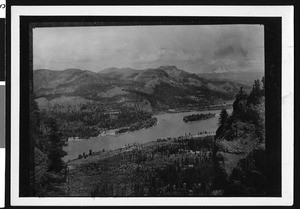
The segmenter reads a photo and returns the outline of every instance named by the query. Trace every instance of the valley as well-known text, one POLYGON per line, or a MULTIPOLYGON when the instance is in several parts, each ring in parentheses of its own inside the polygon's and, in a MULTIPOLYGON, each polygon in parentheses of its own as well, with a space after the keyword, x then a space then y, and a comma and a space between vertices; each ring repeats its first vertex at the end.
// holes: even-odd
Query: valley
POLYGON ((250 86, 229 81, 211 80, 180 70, 173 66, 165 66, 155 69, 138 70, 113 68, 96 73, 75 69, 60 71, 39 70, 35 71, 34 79, 43 79, 43 82, 37 81, 34 87, 35 97, 32 114, 38 123, 35 135, 35 161, 40 163, 36 165, 35 180, 39 182, 36 186, 37 196, 121 197, 135 197, 148 196, 152 197, 183 196, 237 196, 241 190, 241 196, 256 195, 265 196, 267 189, 263 181, 266 175, 264 158, 265 148, 264 103, 264 85, 261 89, 259 80, 255 80, 252 90, 250 86), (59 172, 49 171, 48 160, 52 149, 49 143, 55 142, 55 154, 59 153, 61 167, 59 172))
POLYGON ((195 111, 210 109, 221 109, 231 104, 237 90, 242 86, 246 89, 250 89, 249 86, 227 81, 226 82, 214 81, 206 79, 179 69, 175 66, 162 66, 155 69, 136 70, 129 68, 111 68, 100 71, 98 73, 77 69, 69 69, 62 71, 53 71, 44 69, 34 70, 34 93, 38 107, 41 111, 41 117, 47 118, 50 117, 56 118, 57 122, 62 126, 66 138, 73 137, 77 137, 86 139, 97 136, 104 131, 115 129, 119 129, 123 131, 130 130, 137 130, 146 127, 150 127, 156 123, 152 121, 150 125, 143 126, 142 121, 151 121, 151 115, 165 113, 195 111))
MULTIPOLYGON (((25 101, 29 90, 29 109, 23 108, 20 117, 25 119, 29 114, 29 128, 20 132, 21 156, 27 156, 21 159, 20 170, 20 197, 80 197, 104 205, 109 198, 114 203, 128 203, 136 197, 145 198, 145 204, 161 197, 171 197, 181 203, 181 198, 196 199, 192 197, 281 197, 281 181, 274 176, 280 166, 273 161, 272 156, 281 156, 280 150, 272 150, 273 143, 279 143, 282 136, 269 137, 280 132, 280 111, 276 114, 276 107, 268 109, 269 118, 266 131, 266 118, 265 105, 273 101, 280 106, 280 93, 280 83, 272 83, 278 67, 265 53, 272 42, 266 32, 275 34, 277 30, 272 31, 267 24, 219 24, 217 20, 204 25, 201 18, 167 17, 159 18, 150 22, 143 16, 137 23, 129 21, 110 22, 115 18, 104 18, 102 22, 82 22, 62 23, 49 27, 35 27, 32 31, 32 40, 29 44, 33 52, 29 60, 29 69, 25 69, 25 55, 22 61, 21 75, 26 79, 29 71, 29 89, 22 89, 21 101, 25 101), (265 91, 265 71, 268 77, 265 91), (120 197, 121 202, 115 202, 115 197, 120 197)), ((188 202, 194 205, 201 205, 202 201, 188 202)), ((22 120, 21 127, 28 127, 22 120)), ((85 20, 93 20, 92 16, 85 20)), ((138 199, 143 204, 144 199, 138 199)), ((153 201, 156 205, 160 201, 153 201)))

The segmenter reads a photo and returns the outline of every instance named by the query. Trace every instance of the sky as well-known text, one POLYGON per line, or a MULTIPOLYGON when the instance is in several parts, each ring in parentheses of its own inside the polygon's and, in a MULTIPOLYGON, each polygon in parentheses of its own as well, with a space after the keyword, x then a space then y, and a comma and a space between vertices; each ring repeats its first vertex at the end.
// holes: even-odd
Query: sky
POLYGON ((78 27, 60 27, 38 28, 33 29, 33 61, 34 69, 39 69, 62 70, 70 68, 77 68, 97 72, 110 67, 124 68, 128 67, 138 69, 156 68, 165 65, 174 65, 183 70, 193 73, 205 73, 217 71, 222 68, 226 68, 232 71, 264 71, 264 29, 262 25, 178 25, 174 26, 168 25, 162 26, 100 26, 78 27))

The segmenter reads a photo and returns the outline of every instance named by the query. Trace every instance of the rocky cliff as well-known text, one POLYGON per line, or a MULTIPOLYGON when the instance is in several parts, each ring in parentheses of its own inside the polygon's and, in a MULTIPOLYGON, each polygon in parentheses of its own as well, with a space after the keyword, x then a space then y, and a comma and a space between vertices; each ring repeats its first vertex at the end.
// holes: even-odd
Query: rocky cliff
POLYGON ((232 196, 263 196, 267 195, 266 190, 266 165, 265 132, 265 110, 264 89, 259 86, 259 82, 256 81, 257 84, 253 88, 252 92, 248 95, 242 90, 237 94, 236 99, 233 105, 233 114, 228 116, 225 111, 221 114, 219 126, 215 139, 214 164, 215 178, 213 195, 232 196))

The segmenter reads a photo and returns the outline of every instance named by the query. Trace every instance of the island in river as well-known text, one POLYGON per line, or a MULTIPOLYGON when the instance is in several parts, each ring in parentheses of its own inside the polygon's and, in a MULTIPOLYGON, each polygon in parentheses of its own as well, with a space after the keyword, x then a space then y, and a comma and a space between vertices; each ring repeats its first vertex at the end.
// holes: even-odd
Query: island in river
POLYGON ((209 119, 210 118, 215 117, 215 114, 213 114, 209 112, 210 113, 204 114, 196 114, 188 115, 184 117, 183 116, 183 121, 187 123, 188 122, 203 120, 209 119))

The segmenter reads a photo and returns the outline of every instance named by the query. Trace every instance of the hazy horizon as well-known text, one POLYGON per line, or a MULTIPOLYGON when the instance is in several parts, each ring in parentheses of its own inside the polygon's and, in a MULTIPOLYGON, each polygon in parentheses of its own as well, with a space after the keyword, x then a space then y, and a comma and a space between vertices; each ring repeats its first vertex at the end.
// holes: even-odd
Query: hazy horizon
POLYGON ((33 65, 34 69, 64 70, 71 68, 75 68, 97 72, 110 67, 123 68, 127 67, 140 70, 150 68, 156 68, 160 66, 175 66, 183 70, 193 73, 204 73, 216 71, 219 68, 225 68, 235 71, 264 71, 264 29, 262 25, 178 25, 174 26, 168 25, 163 26, 101 26, 37 28, 33 29, 33 65))

